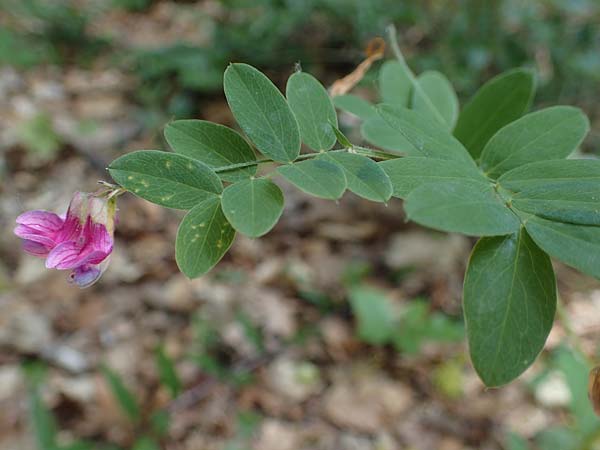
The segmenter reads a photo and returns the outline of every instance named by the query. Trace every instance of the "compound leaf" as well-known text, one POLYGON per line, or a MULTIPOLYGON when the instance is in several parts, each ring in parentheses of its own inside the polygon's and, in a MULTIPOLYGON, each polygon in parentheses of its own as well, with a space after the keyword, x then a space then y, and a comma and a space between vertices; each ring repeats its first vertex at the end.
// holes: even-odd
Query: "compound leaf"
POLYGON ((442 73, 435 71, 425 71, 417 79, 423 93, 413 89, 412 102, 412 108, 426 116, 432 121, 439 121, 440 118, 444 120, 443 125, 451 130, 454 126, 458 117, 459 109, 458 99, 454 90, 450 82, 442 73), (423 94, 427 96, 429 101, 423 98, 423 94))
POLYGON ((333 103, 337 108, 350 113, 364 120, 366 120, 378 116, 373 104, 358 96, 351 94, 347 94, 343 95, 340 95, 333 98, 333 103))

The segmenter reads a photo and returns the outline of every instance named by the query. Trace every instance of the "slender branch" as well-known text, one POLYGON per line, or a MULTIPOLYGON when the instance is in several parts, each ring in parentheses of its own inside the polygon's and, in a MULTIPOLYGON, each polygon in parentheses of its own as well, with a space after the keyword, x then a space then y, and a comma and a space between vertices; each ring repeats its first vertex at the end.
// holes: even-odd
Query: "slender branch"
MULTIPOLYGON (((357 154, 380 160, 384 160, 395 159, 404 155, 396 154, 383 151, 357 146, 351 146, 353 147, 329 151, 325 153, 341 153, 348 152, 357 154)), ((271 159, 267 158, 247 162, 234 164, 216 168, 213 172, 220 173, 256 166, 260 164, 277 162, 271 159)), ((305 154, 299 155, 295 161, 310 159, 317 157, 323 153, 309 153, 305 154)))
POLYGON ((422 88, 416 77, 406 62, 398 43, 396 27, 391 23, 387 28, 389 42, 395 57, 403 67, 408 76, 413 88, 424 100, 429 108, 443 124, 446 121, 433 104, 430 98, 422 88))

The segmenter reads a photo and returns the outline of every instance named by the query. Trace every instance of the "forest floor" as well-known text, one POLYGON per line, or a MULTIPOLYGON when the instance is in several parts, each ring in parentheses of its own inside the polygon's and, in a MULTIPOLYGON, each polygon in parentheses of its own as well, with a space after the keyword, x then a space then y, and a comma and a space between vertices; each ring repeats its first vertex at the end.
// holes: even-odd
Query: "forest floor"
MULTIPOLYGON (((82 291, 67 284, 65 273, 44 269, 43 261, 23 254, 13 231, 15 216, 30 208, 63 212, 74 190, 95 191, 97 180, 110 180, 104 168, 110 160, 126 151, 159 147, 160 131, 145 132, 131 98, 137 84, 124 71, 103 66, 90 68, 46 67, 23 73, 7 68, 0 69, 0 144, 3 162, 0 206, 0 450, 35 450, 29 412, 29 395, 22 367, 24 361, 44 361, 48 367, 42 390, 44 402, 56 417, 61 442, 78 437, 128 448, 147 430, 146 420, 157 410, 169 411, 170 424, 160 446, 170 450, 230 449, 287 450, 313 449, 376 450, 414 449, 419 450, 502 449, 511 432, 528 439, 551 426, 570 424, 569 406, 573 398, 565 374, 554 365, 554 351, 578 335, 577 345, 588 355, 595 355, 600 322, 600 284, 564 266, 556 265, 561 300, 569 325, 558 319, 540 360, 514 383, 500 389, 486 390, 469 363, 465 339, 427 339, 419 331, 441 314, 448 323, 460 322, 462 279, 473 240, 462 236, 438 234, 406 222, 398 199, 386 205, 369 203, 349 194, 336 203, 308 198, 281 181, 287 204, 281 221, 268 236, 253 240, 238 235, 230 252, 209 275, 190 281, 178 272, 174 259, 174 240, 180 215, 126 194, 120 199, 115 249, 109 269, 95 286, 82 291), (348 300, 357 286, 375 288, 402 318, 419 298, 427 302, 425 317, 414 323, 406 318, 406 340, 416 348, 368 344, 357 330, 357 317, 348 300), (143 419, 136 424, 124 417, 101 372, 103 363, 119 374, 141 403, 143 419), (59 139, 61 148, 50 156, 26 150, 23 141, 24 126, 38 119, 44 131, 44 113, 51 124, 50 138, 59 139), (160 382, 154 358, 159 346, 174 360, 183 388, 173 398, 160 382)), ((234 125, 222 96, 205 99, 200 118, 234 125)))

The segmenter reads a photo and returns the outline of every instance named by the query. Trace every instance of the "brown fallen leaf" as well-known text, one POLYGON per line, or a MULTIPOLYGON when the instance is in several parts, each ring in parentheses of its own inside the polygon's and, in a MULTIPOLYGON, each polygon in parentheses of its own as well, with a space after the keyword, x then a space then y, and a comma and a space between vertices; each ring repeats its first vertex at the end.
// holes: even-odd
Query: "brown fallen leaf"
POLYGON ((591 370, 589 374, 588 391, 588 395, 591 402, 594 410, 597 415, 600 415, 600 365, 591 370))
POLYGON ((384 56, 385 48, 385 42, 381 37, 377 37, 369 41, 365 52, 368 57, 360 63, 351 73, 342 78, 335 81, 330 88, 330 93, 332 97, 345 94, 360 82, 373 63, 384 56))

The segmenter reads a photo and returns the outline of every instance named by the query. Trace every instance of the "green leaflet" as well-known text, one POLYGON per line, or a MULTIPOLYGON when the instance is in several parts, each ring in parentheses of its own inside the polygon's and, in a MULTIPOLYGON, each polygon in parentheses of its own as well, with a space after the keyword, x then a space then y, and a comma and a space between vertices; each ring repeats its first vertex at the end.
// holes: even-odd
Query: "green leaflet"
POLYGON ((389 341, 392 337, 396 327, 395 321, 396 315, 390 300, 381 292, 375 289, 364 286, 356 286, 351 289, 349 293, 350 304, 354 315, 357 321, 357 333, 360 339, 370 344, 379 345, 384 344, 389 341))
POLYGON ((531 216, 525 220, 525 226, 528 232, 537 244, 548 254, 581 271, 596 278, 600 279, 600 227, 569 224, 551 221, 535 216, 531 216))
POLYGON ((469 164, 454 161, 421 157, 405 157, 379 162, 378 165, 388 174, 393 186, 393 196, 401 198, 405 198, 415 189, 424 184, 445 181, 450 181, 473 180, 483 182, 487 182, 481 171, 469 164))
POLYGON ((113 161, 109 167, 109 172, 114 180, 127 190, 144 199, 162 206, 179 209, 188 209, 209 198, 215 197, 222 192, 222 183, 218 176, 204 163, 178 154, 167 152, 142 150, 126 154, 113 161))
POLYGON ((300 136, 298 123, 295 117, 283 96, 271 81, 263 74, 252 66, 240 63, 229 65, 224 74, 224 89, 227 101, 236 120, 242 129, 250 139, 263 154, 279 162, 290 162, 295 160, 300 150, 300 136))
POLYGON ((583 159, 579 160, 554 160, 531 163, 512 170, 504 174, 498 181, 503 188, 512 192, 511 197, 512 206, 520 210, 550 219, 560 221, 588 225, 600 225, 600 160, 583 159))
POLYGON ((401 132, 389 126, 378 114, 376 117, 371 117, 365 120, 361 126, 361 134, 365 140, 372 144, 387 150, 410 155, 419 155, 419 153, 401 132))
POLYGON ((347 186, 347 181, 343 170, 339 165, 323 159, 317 158, 278 167, 277 172, 288 181, 293 184, 301 190, 316 197, 335 200, 342 196, 347 186))
POLYGON ((405 210, 408 218, 418 223, 438 230, 461 233, 476 236, 491 236, 509 234, 516 232, 520 226, 519 218, 505 206, 489 183, 470 180, 461 180, 424 184, 411 192, 408 196, 405 203, 405 210))
POLYGON ((495 178, 512 169, 531 162, 547 160, 563 159, 573 152, 580 144, 589 130, 589 121, 583 112, 577 108, 565 106, 557 106, 548 108, 528 114, 500 129, 487 143, 481 155, 481 168, 490 176, 495 178))
POLYGON ((224 191, 221 200, 224 213, 229 221, 236 230, 250 237, 259 237, 270 231, 279 219, 283 211, 284 199, 281 189, 270 180, 261 178, 240 181, 227 187, 224 191))
POLYGON ((412 86, 410 78, 406 71, 405 67, 397 61, 390 60, 383 63, 379 73, 379 83, 381 96, 384 103, 388 103, 396 106, 407 107, 409 103, 412 86))
POLYGON ((556 284, 551 262, 547 255, 535 245, 524 229, 508 236, 481 239, 473 249, 464 283, 464 312, 471 358, 475 369, 486 386, 495 387, 508 383, 525 371, 533 362, 542 349, 552 326, 556 305, 556 284))
MULTIPOLYGON (((249 144, 236 132, 228 127, 207 121, 199 120, 177 120, 166 125, 164 132, 165 138, 173 150, 178 153, 200 161, 214 169, 230 165, 255 161, 255 153, 249 144)), ((230 171, 219 173, 221 179, 232 182, 252 176, 256 173, 256 166, 251 166, 230 171)))
POLYGON ((118 403, 122 410, 129 420, 135 423, 140 421, 142 416, 140 406, 134 394, 125 384, 121 376, 116 372, 107 366, 103 365, 101 368, 105 380, 114 398, 118 403))
MULTIPOLYGON (((578 449, 585 446, 586 440, 591 437, 595 438, 598 428, 598 420, 588 396, 588 391, 589 373, 592 368, 588 359, 580 350, 570 348, 563 344, 557 350, 554 355, 554 363, 565 376, 565 380, 569 388, 571 400, 569 409, 575 420, 573 426, 574 429, 570 430, 571 437, 579 438, 579 442, 575 442, 574 448, 578 449)), ((553 448, 548 445, 548 449, 553 448)), ((560 446, 561 449, 566 447, 560 446)))
POLYGON ((167 354, 164 347, 160 345, 155 352, 155 363, 161 384, 169 390, 172 398, 176 398, 180 393, 182 388, 182 384, 177 372, 177 369, 173 360, 167 354))
POLYGON ((372 201, 383 202, 387 202, 392 194, 392 183, 384 170, 374 161, 364 156, 350 153, 345 153, 329 152, 320 157, 324 159, 329 159, 340 165, 344 171, 346 178, 349 190, 362 197, 372 201))
POLYGON ((517 69, 502 73, 484 84, 464 107, 458 119, 454 132, 457 139, 464 144, 474 158, 479 158, 484 147, 489 140, 499 129, 522 116, 529 108, 535 89, 534 77, 531 71, 523 69, 517 69))
POLYGON ((378 117, 377 113, 373 104, 362 98, 352 94, 346 94, 344 95, 340 95, 333 98, 333 103, 337 108, 355 115, 361 119, 366 120, 371 118, 378 117))
POLYGON ((315 151, 328 150, 336 143, 336 137, 330 125, 337 125, 337 116, 332 102, 325 88, 312 75, 301 72, 295 72, 288 80, 286 88, 286 95, 290 106, 298 122, 301 138, 306 145, 315 151))
POLYGON ((458 117, 459 109, 458 99, 454 90, 450 82, 442 73, 435 71, 425 71, 417 79, 422 91, 429 99, 429 101, 425 100, 422 94, 413 89, 412 102, 413 109, 420 112, 431 120, 439 122, 440 116, 444 120, 443 125, 445 125, 451 130, 454 126, 458 117))
POLYGON ((410 155, 430 157, 440 159, 453 160, 469 164, 474 166, 475 164, 467 151, 460 142, 447 131, 443 129, 435 122, 430 121, 427 117, 418 112, 404 108, 391 106, 386 104, 378 105, 378 111, 380 115, 391 128, 401 133, 413 146, 416 152, 411 151, 410 155))
POLYGON ((230 247, 235 236, 235 232, 223 214, 219 197, 208 199, 197 205, 186 214, 179 227, 176 239, 176 260, 179 268, 188 278, 196 278, 206 273, 217 264, 230 247))

